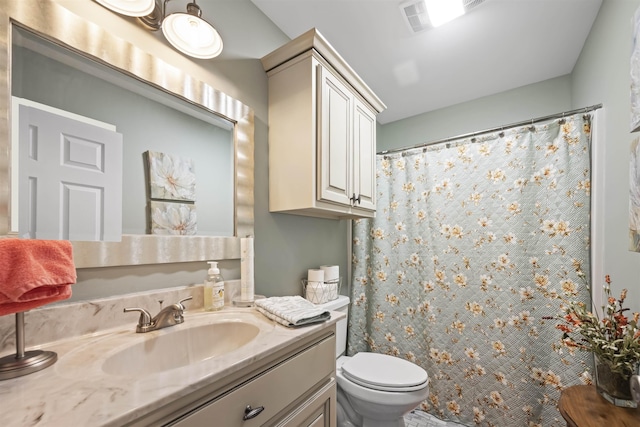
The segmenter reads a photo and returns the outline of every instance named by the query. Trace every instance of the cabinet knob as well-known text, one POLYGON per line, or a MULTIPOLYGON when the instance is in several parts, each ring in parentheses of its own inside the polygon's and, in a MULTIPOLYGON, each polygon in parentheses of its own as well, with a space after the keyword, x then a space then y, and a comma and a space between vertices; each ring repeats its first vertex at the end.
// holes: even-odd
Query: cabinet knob
POLYGON ((249 405, 247 405, 244 412, 243 419, 244 421, 252 419, 259 415, 264 409, 263 405, 255 408, 253 408, 249 405))

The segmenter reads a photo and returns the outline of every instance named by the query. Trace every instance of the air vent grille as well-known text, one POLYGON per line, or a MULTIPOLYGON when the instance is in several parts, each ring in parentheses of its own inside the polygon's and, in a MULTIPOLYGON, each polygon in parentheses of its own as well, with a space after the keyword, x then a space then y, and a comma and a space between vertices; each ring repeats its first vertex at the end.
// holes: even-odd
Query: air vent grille
MULTIPOLYGON (((426 6, 423 0, 413 0, 399 4, 405 22, 408 26, 412 33, 418 33, 432 28, 426 10, 426 6)), ((470 11, 470 10, 484 2, 486 0, 463 0, 463 5, 466 13, 470 11)))
POLYGON ((464 7, 466 12, 484 2, 484 0, 464 0, 463 5, 464 7))
POLYGON ((426 12, 426 6, 423 0, 418 0, 420 1, 406 3, 401 6, 405 19, 411 30, 415 33, 420 32, 430 27, 428 16, 426 12))

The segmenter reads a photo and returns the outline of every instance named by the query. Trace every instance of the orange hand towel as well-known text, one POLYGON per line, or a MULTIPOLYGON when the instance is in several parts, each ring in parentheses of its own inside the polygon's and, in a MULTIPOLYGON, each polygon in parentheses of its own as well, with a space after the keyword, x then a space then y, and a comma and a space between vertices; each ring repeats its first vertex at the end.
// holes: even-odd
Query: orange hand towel
POLYGON ((73 257, 72 245, 69 241, 2 238, 0 242, 0 316, 24 311, 57 301, 66 299, 71 296, 71 284, 75 283, 77 277, 73 257))

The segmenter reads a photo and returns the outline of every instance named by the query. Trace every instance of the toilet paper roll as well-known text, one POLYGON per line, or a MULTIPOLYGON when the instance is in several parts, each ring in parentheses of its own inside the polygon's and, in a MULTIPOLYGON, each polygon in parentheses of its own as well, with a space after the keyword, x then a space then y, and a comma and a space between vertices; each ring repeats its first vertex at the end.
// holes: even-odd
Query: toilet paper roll
POLYGON ((324 281, 334 281, 339 279, 339 266, 337 265, 324 265, 320 267, 324 272, 324 281))
POLYGON ((305 299, 306 299, 315 304, 323 304, 329 300, 328 295, 328 285, 323 282, 308 282, 306 287, 305 294, 305 299))
POLYGON ((326 283, 327 287, 327 300, 330 301, 334 300, 338 298, 338 283, 326 283))
POLYGON ((307 285, 307 290, 310 290, 316 292, 327 289, 327 287, 325 283, 321 281, 309 281, 307 285))
POLYGON ((322 282, 325 280, 324 271, 321 269, 309 269, 308 272, 308 276, 307 278, 309 282, 322 282))

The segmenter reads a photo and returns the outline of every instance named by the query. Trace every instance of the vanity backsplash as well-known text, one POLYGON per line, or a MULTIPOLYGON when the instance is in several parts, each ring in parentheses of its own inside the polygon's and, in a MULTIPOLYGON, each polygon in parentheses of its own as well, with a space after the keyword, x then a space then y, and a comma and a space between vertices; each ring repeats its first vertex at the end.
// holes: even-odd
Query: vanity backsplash
MULTIPOLYGON (((186 310, 200 310, 203 306, 203 288, 201 284, 121 295, 95 300, 53 304, 25 312, 25 349, 30 350, 37 346, 52 342, 89 334, 97 334, 105 330, 127 326, 134 330, 138 321, 138 313, 123 313, 125 307, 137 307, 147 309, 153 317, 161 309, 158 301, 163 300, 163 307, 177 302, 190 296, 193 298, 185 303, 186 310)), ((0 316, 0 356, 15 352, 16 328, 15 315, 0 316)), ((225 305, 239 292, 240 280, 230 280, 225 282, 225 305)))

